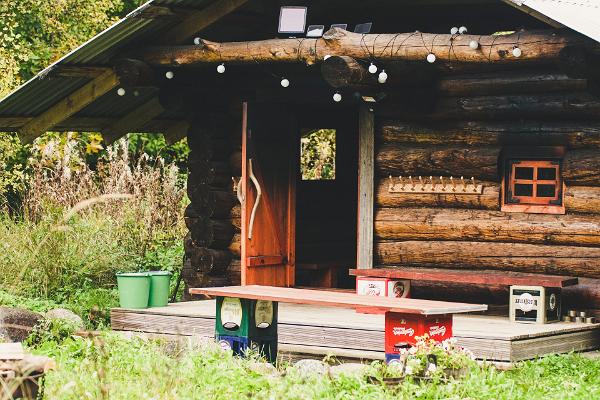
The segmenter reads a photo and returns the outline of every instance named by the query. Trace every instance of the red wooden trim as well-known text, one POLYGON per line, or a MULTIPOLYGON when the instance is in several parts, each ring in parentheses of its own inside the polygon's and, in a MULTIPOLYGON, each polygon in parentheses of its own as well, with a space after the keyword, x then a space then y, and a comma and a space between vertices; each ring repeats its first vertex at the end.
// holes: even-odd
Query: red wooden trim
POLYGON ((246 265, 249 267, 265 266, 276 265, 280 265, 284 262, 284 257, 280 255, 274 256, 257 256, 247 257, 247 261, 246 265))
POLYGON ((548 287, 564 287, 578 284, 578 277, 530 274, 507 271, 502 272, 486 270, 469 271, 448 269, 428 268, 398 267, 400 268, 378 268, 367 270, 352 269, 349 271, 350 275, 382 278, 445 282, 452 282, 472 284, 491 285, 534 285, 548 287))
POLYGON ((266 286, 251 285, 247 286, 216 287, 210 288, 190 288, 189 293, 194 295, 198 294, 227 297, 233 297, 257 300, 263 300, 299 304, 308 304, 333 307, 350 308, 365 308, 410 314, 436 315, 483 311, 487 310, 487 305, 425 300, 418 299, 365 296, 349 293, 266 286))

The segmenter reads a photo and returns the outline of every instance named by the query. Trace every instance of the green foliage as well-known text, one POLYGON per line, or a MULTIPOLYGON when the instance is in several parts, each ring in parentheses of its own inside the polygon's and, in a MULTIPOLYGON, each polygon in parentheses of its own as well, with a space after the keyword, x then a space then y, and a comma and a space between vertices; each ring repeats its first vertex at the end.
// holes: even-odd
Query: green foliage
POLYGON ((129 142, 129 151, 133 158, 139 158, 142 154, 146 154, 152 159, 162 158, 167 164, 174 164, 184 173, 187 169, 187 158, 190 150, 186 139, 180 141, 171 145, 167 144, 163 135, 137 133, 135 134, 130 134, 128 138, 129 142))
MULTIPOLYGON (((264 375, 253 368, 256 358, 242 359, 220 350, 217 346, 169 345, 157 341, 138 338, 128 340, 115 333, 106 333, 94 340, 70 337, 61 343, 53 340, 38 345, 34 352, 55 358, 60 368, 49 373, 46 379, 45 398, 52 399, 108 398, 115 399, 149 398, 172 399, 357 399, 465 399, 499 400, 518 399, 529 400, 600 399, 600 361, 587 359, 578 355, 553 356, 520 364, 512 370, 500 371, 489 365, 472 365, 465 379, 418 381, 409 378, 399 385, 389 387, 379 384, 369 383, 365 376, 343 376, 335 379, 328 376, 302 376, 287 369, 287 364, 278 365, 281 376, 264 375)), ((367 375, 377 376, 382 367, 379 361, 367 370, 367 375)))
POLYGON ((44 68, 118 20, 122 16, 141 2, 134 0, 97 0, 93 1, 71 0, 0 0, 0 98, 44 68))
POLYGON ((72 321, 64 319, 42 319, 33 329, 31 333, 25 342, 25 345, 31 347, 36 347, 49 342, 59 344, 71 336, 77 329, 77 324, 72 321))
POLYGON ((23 192, 25 188, 25 172, 28 150, 28 146, 21 145, 17 137, 13 134, 0 132, 0 209, 2 209, 14 201, 15 196, 23 192))
POLYGON ((335 179, 336 140, 336 131, 332 129, 318 129, 310 132, 304 135, 301 140, 301 172, 303 180, 328 180, 335 179))

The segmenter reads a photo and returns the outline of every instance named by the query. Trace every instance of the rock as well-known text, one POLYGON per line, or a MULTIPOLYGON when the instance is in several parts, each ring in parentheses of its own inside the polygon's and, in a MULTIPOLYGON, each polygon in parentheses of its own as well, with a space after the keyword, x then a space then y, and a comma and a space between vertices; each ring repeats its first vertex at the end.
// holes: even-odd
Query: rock
POLYGON ((280 373, 274 365, 270 363, 266 362, 250 362, 246 367, 251 371, 261 375, 265 375, 274 377, 276 376, 280 376, 280 373))
POLYGON ((29 335, 36 324, 43 318, 41 314, 22 308, 0 307, 0 340, 8 342, 20 342, 25 340, 29 335))
POLYGON ((85 325, 81 317, 69 310, 61 308, 57 308, 49 311, 45 313, 44 317, 51 320, 60 319, 69 321, 73 323, 77 330, 84 329, 85 325))
POLYGON ((311 359, 302 359, 294 364, 293 369, 298 373, 303 376, 318 375, 323 375, 327 373, 329 369, 329 366, 323 362, 319 360, 311 359))
POLYGON ((360 376, 364 375, 369 367, 369 365, 357 363, 344 363, 330 367, 330 374, 334 377, 338 377, 342 375, 351 376, 360 376))

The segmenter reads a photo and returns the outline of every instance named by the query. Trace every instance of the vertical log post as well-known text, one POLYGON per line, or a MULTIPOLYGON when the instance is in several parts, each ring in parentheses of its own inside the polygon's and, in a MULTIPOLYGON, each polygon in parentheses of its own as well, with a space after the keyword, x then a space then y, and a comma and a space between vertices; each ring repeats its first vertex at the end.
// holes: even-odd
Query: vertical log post
POLYGON ((374 185, 374 161, 375 157, 374 146, 374 114, 370 109, 368 105, 361 105, 359 109, 359 151, 358 160, 359 164, 358 173, 358 212, 357 243, 357 269, 369 269, 373 268, 373 235, 374 185))

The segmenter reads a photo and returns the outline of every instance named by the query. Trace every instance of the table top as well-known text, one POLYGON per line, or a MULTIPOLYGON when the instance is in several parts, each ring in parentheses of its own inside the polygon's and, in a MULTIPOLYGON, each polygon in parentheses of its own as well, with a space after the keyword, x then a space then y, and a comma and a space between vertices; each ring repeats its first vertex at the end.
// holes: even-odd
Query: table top
POLYGON ((567 276, 547 275, 506 271, 484 270, 463 270, 436 268, 399 267, 392 268, 354 269, 349 270, 350 275, 382 278, 399 279, 405 279, 427 281, 452 282, 487 285, 521 285, 551 287, 564 287, 578 284, 578 278, 567 276))
POLYGON ((289 288, 254 285, 248 286, 211 287, 203 288, 191 288, 188 293, 216 296, 275 301, 287 303, 320 305, 325 306, 359 309, 364 312, 385 311, 410 314, 435 315, 474 312, 487 310, 487 304, 472 304, 405 298, 379 297, 332 291, 289 288))

